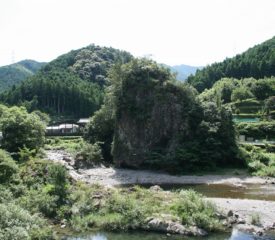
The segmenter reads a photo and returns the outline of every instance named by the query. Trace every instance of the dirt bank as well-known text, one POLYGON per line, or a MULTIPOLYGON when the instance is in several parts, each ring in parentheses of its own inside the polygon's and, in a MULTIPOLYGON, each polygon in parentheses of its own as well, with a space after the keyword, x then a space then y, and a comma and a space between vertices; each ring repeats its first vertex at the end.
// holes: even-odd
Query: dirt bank
POLYGON ((177 176, 159 172, 155 172, 143 170, 137 170, 121 169, 100 167, 89 169, 83 169, 75 170, 73 167, 73 160, 68 154, 63 151, 58 151, 47 151, 47 159, 57 162, 61 163, 67 167, 71 176, 75 179, 84 181, 88 183, 96 183, 104 185, 112 186, 128 184, 188 184, 228 184, 232 185, 253 184, 263 184, 274 181, 273 179, 269 179, 244 175, 207 175, 199 176, 189 175, 177 176))
MULTIPOLYGON (((211 175, 195 176, 191 175, 177 176, 171 175, 164 173, 141 170, 132 170, 100 167, 89 169, 81 169, 77 170, 73 168, 73 160, 71 156, 61 151, 47 151, 47 159, 60 163, 66 166, 71 177, 76 180, 84 181, 87 183, 96 183, 107 186, 114 186, 128 184, 155 184, 153 185, 170 184, 223 184, 236 185, 242 187, 242 184, 262 184, 273 183, 275 179, 267 178, 269 179, 259 177, 226 175, 211 175)), ((240 217, 244 219, 246 223, 250 223, 252 214, 258 214, 263 228, 269 228, 274 225, 275 228, 275 202, 269 201, 252 200, 242 199, 216 198, 207 198, 212 201, 217 205, 218 209, 226 214, 231 210, 240 217)))
POLYGON ((251 216, 254 215, 258 215, 259 217, 260 222, 263 228, 272 228, 273 224, 275 224, 275 202, 271 201, 250 200, 244 199, 237 199, 217 198, 209 198, 207 199, 215 203, 220 211, 226 214, 231 210, 234 214, 237 214, 240 218, 244 219, 246 223, 250 224, 251 222, 251 216))

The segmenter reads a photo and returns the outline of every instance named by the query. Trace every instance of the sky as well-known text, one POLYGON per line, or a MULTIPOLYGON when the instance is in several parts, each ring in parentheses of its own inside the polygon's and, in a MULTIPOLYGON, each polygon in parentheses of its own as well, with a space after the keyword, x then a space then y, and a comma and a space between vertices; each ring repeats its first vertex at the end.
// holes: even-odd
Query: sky
POLYGON ((231 57, 246 50, 251 47, 275 36, 275 0, 0 0, 0 66, 10 64, 25 59, 31 59, 48 62, 73 49, 81 48, 93 43, 97 45, 117 48, 131 52, 135 56, 140 57, 147 56, 159 62, 171 65, 186 64, 196 66, 203 66, 223 60, 227 57, 231 57))

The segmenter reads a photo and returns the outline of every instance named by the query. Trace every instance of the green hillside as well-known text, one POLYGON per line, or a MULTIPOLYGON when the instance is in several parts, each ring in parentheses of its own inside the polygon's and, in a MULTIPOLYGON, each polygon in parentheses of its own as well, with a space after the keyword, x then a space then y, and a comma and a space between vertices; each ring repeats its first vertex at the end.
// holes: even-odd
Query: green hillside
POLYGON ((200 92, 207 88, 211 88, 215 82, 222 78, 226 77, 230 77, 239 79, 243 78, 252 77, 257 79, 266 77, 275 76, 275 36, 269 40, 261 44, 255 46, 249 49, 245 53, 239 54, 232 58, 227 59, 222 62, 213 64, 202 69, 197 71, 195 75, 192 75, 188 77, 187 81, 192 85, 200 92))
POLYGON ((36 73, 41 67, 45 65, 45 63, 37 62, 33 60, 25 60, 9 65, 1 67, 0 68, 0 92, 2 92, 10 88, 14 85, 17 85, 28 77, 36 73))
POLYGON ((111 48, 91 45, 87 47, 72 51, 59 57, 46 65, 35 75, 23 82, 18 86, 4 93, 0 96, 0 100, 6 104, 15 105, 24 105, 30 110, 38 109, 48 113, 52 116, 65 116, 74 118, 83 117, 89 117, 93 112, 99 108, 103 100, 104 90, 104 86, 108 83, 107 76, 108 69, 117 62, 128 62, 132 57, 129 53, 111 48))

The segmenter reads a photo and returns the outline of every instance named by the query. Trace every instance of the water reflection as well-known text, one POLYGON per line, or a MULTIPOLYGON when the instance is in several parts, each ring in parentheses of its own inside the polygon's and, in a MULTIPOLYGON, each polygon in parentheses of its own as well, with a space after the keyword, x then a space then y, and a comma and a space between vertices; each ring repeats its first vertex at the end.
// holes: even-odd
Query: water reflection
POLYGON ((231 236, 229 233, 213 234, 208 235, 210 236, 204 237, 193 237, 171 236, 166 236, 165 234, 147 233, 133 232, 135 233, 93 233, 80 236, 68 237, 63 238, 63 239, 70 240, 142 240, 179 240, 233 240, 275 240, 275 236, 265 236, 261 237, 246 233, 233 229, 231 236))
MULTIPOLYGON (((245 199, 264 200, 275 201, 275 185, 248 184, 244 184, 239 186, 235 186, 223 184, 186 184, 161 184, 160 186, 165 190, 171 190, 192 189, 200 193, 201 193, 207 197, 232 198, 237 199, 245 199)), ((147 188, 153 185, 151 184, 143 184, 142 186, 147 188)), ((125 185, 126 188, 130 185, 125 185)))

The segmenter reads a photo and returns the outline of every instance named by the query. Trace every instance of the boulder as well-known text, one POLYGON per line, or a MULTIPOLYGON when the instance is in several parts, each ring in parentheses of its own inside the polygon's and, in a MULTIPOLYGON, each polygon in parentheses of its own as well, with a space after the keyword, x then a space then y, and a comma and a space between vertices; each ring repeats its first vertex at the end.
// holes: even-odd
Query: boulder
POLYGON ((152 186, 148 189, 155 192, 163 191, 163 190, 159 185, 156 185, 152 186))
POLYGON ((169 220, 164 220, 160 218, 150 218, 145 229, 152 231, 166 233, 173 234, 177 234, 189 236, 206 236, 207 234, 207 232, 205 230, 201 229, 196 226, 187 227, 178 222, 176 222, 169 220))

